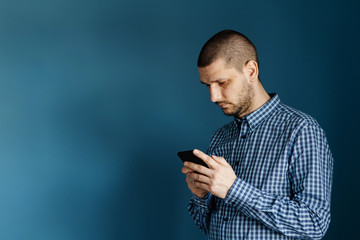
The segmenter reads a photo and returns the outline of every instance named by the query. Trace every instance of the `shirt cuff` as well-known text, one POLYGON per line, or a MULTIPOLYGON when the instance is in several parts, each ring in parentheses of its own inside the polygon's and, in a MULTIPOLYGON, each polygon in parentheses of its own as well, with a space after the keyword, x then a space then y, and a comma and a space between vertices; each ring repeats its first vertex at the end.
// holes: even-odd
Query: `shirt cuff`
POLYGON ((205 196, 201 198, 197 196, 194 194, 193 193, 192 200, 193 198, 193 203, 201 208, 207 208, 211 201, 211 193, 207 193, 207 195, 205 195, 205 196))
POLYGON ((252 186, 241 179, 237 177, 233 184, 228 193, 224 199, 225 204, 229 204, 239 208, 246 206, 251 206, 255 204, 254 200, 258 199, 261 195, 261 191, 258 189, 252 186))

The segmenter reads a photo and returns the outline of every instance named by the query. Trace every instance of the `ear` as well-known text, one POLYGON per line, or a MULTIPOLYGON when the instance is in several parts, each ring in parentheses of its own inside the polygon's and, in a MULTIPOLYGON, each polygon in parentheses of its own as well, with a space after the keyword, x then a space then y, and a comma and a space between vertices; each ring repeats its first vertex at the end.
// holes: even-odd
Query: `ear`
POLYGON ((245 65, 244 67, 244 71, 250 82, 256 82, 254 81, 258 79, 258 66, 257 62, 253 60, 249 60, 245 65))

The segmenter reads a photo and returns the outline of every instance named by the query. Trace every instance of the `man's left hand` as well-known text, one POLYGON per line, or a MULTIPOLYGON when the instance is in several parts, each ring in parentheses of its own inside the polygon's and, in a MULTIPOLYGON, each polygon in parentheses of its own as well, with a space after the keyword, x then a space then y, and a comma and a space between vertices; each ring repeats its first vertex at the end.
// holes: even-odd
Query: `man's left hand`
POLYGON ((200 188, 205 190, 220 198, 225 198, 228 192, 236 179, 236 175, 232 168, 228 163, 223 157, 219 157, 212 155, 212 158, 196 148, 193 152, 195 156, 196 156, 203 160, 209 167, 209 168, 204 167, 200 165, 190 162, 185 162, 182 171, 185 174, 195 180, 195 185, 200 188))

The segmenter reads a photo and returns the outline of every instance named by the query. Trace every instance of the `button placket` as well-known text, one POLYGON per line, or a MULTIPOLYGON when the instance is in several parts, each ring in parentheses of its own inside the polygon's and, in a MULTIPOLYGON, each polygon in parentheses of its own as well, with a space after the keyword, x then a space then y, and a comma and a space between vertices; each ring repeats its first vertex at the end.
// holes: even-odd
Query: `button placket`
POLYGON ((243 149, 246 137, 246 133, 248 129, 247 123, 246 121, 242 121, 241 123, 238 140, 238 146, 240 150, 240 153, 238 157, 238 161, 235 162, 236 170, 237 168, 238 177, 241 177, 242 173, 242 171, 240 163, 243 159, 242 153, 242 149, 243 149))

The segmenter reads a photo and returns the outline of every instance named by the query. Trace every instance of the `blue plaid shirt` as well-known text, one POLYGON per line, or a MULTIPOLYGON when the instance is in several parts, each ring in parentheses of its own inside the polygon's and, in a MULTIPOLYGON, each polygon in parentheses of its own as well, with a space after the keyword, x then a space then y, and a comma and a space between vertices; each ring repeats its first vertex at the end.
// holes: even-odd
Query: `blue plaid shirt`
POLYGON ((216 131, 211 140, 208 154, 224 157, 231 166, 237 177, 224 200, 209 193, 203 199, 193 195, 190 200, 189 211, 195 222, 210 239, 293 239, 319 239, 324 236, 330 222, 330 207, 333 159, 324 132, 316 121, 308 115, 282 104, 277 94, 270 94, 271 99, 260 108, 241 119, 236 119, 216 131))

